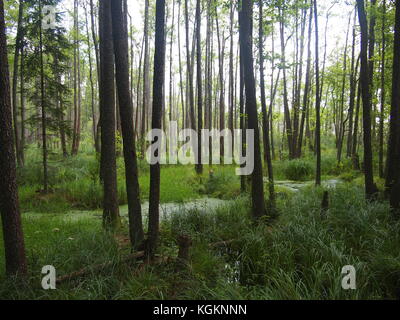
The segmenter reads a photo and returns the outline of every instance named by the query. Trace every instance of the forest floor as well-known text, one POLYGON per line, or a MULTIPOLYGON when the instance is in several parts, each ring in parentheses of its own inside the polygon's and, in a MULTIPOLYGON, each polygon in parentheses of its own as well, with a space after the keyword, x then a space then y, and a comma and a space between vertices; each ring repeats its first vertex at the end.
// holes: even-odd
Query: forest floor
MULTIPOLYGON (((33 157, 25 169, 19 171, 21 207, 30 274, 29 282, 20 284, 0 277, 0 299, 382 299, 395 299, 400 297, 400 224, 391 219, 387 203, 381 200, 371 203, 365 203, 361 174, 350 169, 347 163, 339 167, 329 156, 323 159, 325 185, 316 189, 311 181, 314 169, 312 160, 278 161, 274 162, 278 212, 255 226, 249 214, 250 202, 247 195, 240 195, 240 181, 231 165, 214 167, 212 176, 206 166, 203 177, 196 176, 193 166, 170 166, 162 168, 161 201, 161 244, 158 252, 161 262, 149 265, 138 259, 127 262, 121 262, 130 252, 126 214, 127 210, 124 184, 123 160, 119 159, 118 166, 120 209, 123 225, 117 236, 102 232, 101 187, 97 180, 98 168, 95 156, 89 154, 62 161, 56 157, 51 159, 52 194, 45 196, 39 192, 40 162, 33 157), (46 265, 55 265, 58 277, 86 268, 90 271, 83 276, 57 285, 57 290, 44 291, 41 287, 41 268, 46 265), (183 266, 176 261, 178 251, 177 238, 186 234, 192 241, 188 266, 183 266), (357 290, 342 290, 342 266, 353 265, 357 272, 357 290), (324 190, 329 190, 330 200, 328 212, 320 210, 324 190), (99 270, 95 267, 105 263, 108 266, 99 270)), ((149 177, 147 164, 140 164, 140 181, 145 217, 149 177)), ((4 261, 0 258, 0 274, 4 274, 4 261)), ((0 243, 0 257, 4 257, 2 237, 0 243)))

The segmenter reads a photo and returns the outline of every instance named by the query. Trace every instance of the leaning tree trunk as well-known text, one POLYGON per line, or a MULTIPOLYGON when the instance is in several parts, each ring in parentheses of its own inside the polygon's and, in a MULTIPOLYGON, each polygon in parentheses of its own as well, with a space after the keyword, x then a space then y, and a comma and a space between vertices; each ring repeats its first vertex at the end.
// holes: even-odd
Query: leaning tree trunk
POLYGON ((4 11, 3 0, 0 0, 0 115, 0 143, 1 147, 0 158, 0 173, 1 177, 0 184, 0 208, 5 250, 5 257, 6 273, 9 275, 26 275, 27 271, 27 267, 25 253, 24 240, 19 209, 18 192, 16 178, 16 165, 12 127, 12 119, 10 89, 7 49, 5 30, 4 11))

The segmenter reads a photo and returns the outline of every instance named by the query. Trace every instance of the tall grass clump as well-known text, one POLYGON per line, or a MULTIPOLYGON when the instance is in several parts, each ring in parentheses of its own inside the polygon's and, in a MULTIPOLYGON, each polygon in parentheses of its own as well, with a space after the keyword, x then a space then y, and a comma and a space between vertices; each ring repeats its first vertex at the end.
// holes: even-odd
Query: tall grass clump
POLYGON ((309 161, 301 159, 294 159, 296 160, 287 161, 285 164, 283 169, 286 179, 297 181, 304 181, 310 179, 314 173, 313 166, 309 161))

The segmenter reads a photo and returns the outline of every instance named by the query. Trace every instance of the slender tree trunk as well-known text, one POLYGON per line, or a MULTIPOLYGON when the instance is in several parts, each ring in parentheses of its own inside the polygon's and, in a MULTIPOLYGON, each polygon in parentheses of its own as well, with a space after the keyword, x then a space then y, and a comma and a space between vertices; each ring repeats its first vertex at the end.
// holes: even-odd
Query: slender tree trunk
POLYGON ((229 121, 228 126, 230 130, 232 133, 232 152, 234 149, 234 136, 233 132, 234 128, 234 63, 233 58, 234 54, 233 37, 234 13, 234 8, 235 2, 231 0, 230 9, 230 42, 229 65, 229 121))
POLYGON ((20 134, 22 137, 22 132, 20 132, 18 124, 18 115, 17 92, 17 87, 19 68, 19 55, 23 48, 23 24, 22 26, 24 7, 24 2, 21 0, 19 1, 18 20, 17 33, 15 46, 14 57, 13 79, 12 82, 12 99, 13 113, 14 133, 14 137, 17 161, 19 167, 23 166, 23 150, 20 145, 20 134))
POLYGON ((196 44, 197 50, 196 48, 197 54, 197 97, 198 109, 197 107, 198 112, 197 116, 198 120, 197 128, 198 140, 197 160, 196 169, 197 174, 203 174, 202 157, 202 142, 203 112, 203 100, 202 77, 202 66, 201 59, 202 61, 201 38, 201 4, 200 0, 197 0, 196 9, 196 44))
POLYGON ((269 185, 269 189, 270 203, 271 209, 275 210, 275 203, 274 180, 271 153, 270 147, 269 130, 270 130, 269 125, 267 110, 266 101, 265 84, 264 75, 264 54, 263 50, 264 44, 264 37, 263 6, 263 0, 259 0, 259 48, 260 70, 261 101, 263 117, 263 126, 264 148, 265 161, 268 169, 269 185))
POLYGON ((100 92, 101 128, 101 153, 103 169, 102 171, 104 191, 103 210, 103 227, 108 230, 115 230, 119 228, 120 224, 117 187, 116 152, 115 132, 116 128, 114 75, 114 63, 113 40, 112 29, 111 2, 116 0, 100 0, 100 26, 100 53, 101 73, 100 77, 101 81, 100 92))
POLYGON ((189 88, 188 92, 189 96, 189 106, 190 128, 195 130, 196 126, 194 111, 194 101, 193 70, 189 46, 190 46, 189 41, 189 25, 188 4, 188 0, 185 0, 185 19, 186 41, 186 46, 187 66, 188 84, 189 88))
MULTIPOLYGON (((165 39, 165 0, 156 0, 155 47, 154 66, 153 89, 152 127, 153 130, 161 129, 163 92, 163 87, 165 71, 165 52, 166 48, 165 39)), ((153 259, 157 245, 159 234, 159 213, 160 191, 160 164, 158 160, 157 163, 150 165, 150 184, 149 207, 149 237, 148 241, 147 254, 150 259, 153 259)), ((156 149, 154 143, 163 143, 155 139, 157 138, 153 136, 152 147, 152 154, 156 159, 159 155, 160 150, 156 149)), ((161 135, 157 139, 161 139, 161 135)))
POLYGON ((364 164, 365 186, 366 198, 370 200, 372 199, 375 193, 373 174, 372 149, 371 138, 371 97, 370 90, 371 86, 370 77, 371 74, 369 70, 370 67, 368 63, 368 23, 365 9, 364 0, 357 0, 359 20, 361 28, 361 68, 360 77, 362 93, 363 109, 363 127, 364 133, 363 137, 364 141, 364 164))
POLYGON ((380 178, 384 178, 384 131, 385 109, 385 99, 386 91, 385 84, 386 52, 386 33, 385 35, 386 29, 386 0, 383 0, 382 25, 381 34, 382 38, 381 55, 381 94, 380 109, 379 132, 379 172, 380 178))
POLYGON ((144 157, 146 144, 145 140, 146 122, 146 115, 149 110, 150 98, 150 64, 149 59, 150 57, 149 37, 149 0, 145 0, 145 12, 144 35, 144 55, 143 78, 143 105, 142 109, 141 132, 141 156, 144 157))
POLYGON ((91 46, 89 30, 88 17, 87 8, 86 10, 86 5, 84 5, 86 22, 87 42, 88 46, 88 50, 89 70, 89 78, 91 93, 91 102, 92 124, 92 131, 93 139, 95 150, 99 149, 97 145, 98 139, 97 141, 96 125, 97 123, 96 118, 95 105, 94 107, 95 101, 94 103, 95 96, 94 87, 93 70, 92 63, 91 46))
POLYGON ((390 120, 390 129, 388 145, 387 162, 386 192, 390 197, 391 206, 395 211, 399 212, 400 206, 399 198, 400 182, 400 105, 400 30, 400 0, 396 0, 395 38, 394 41, 393 66, 392 93, 390 120))
POLYGON ((289 108, 288 93, 287 85, 286 66, 286 55, 284 33, 285 26, 284 25, 284 10, 279 6, 280 22, 280 28, 281 50, 281 62, 283 66, 283 87, 284 95, 283 93, 284 107, 284 113, 286 132, 288 142, 289 154, 289 158, 292 159, 294 158, 293 145, 292 147, 293 137, 293 133, 290 112, 289 108))
POLYGON ((24 75, 25 69, 24 71, 25 59, 25 52, 23 47, 22 46, 20 56, 21 60, 20 79, 20 96, 21 118, 21 133, 20 150, 21 148, 20 154, 22 158, 22 162, 24 165, 25 159, 25 151, 24 153, 25 147, 26 136, 25 123, 26 119, 25 100, 25 80, 24 75))
POLYGON ((260 137, 258 125, 257 108, 255 81, 253 63, 252 40, 253 0, 242 0, 241 6, 240 31, 240 37, 241 55, 243 55, 244 75, 248 123, 248 127, 250 130, 254 130, 254 169, 252 175, 252 212, 254 218, 258 218, 266 214, 264 199, 264 191, 262 171, 262 166, 260 146, 260 137))
POLYGON ((355 102, 357 87, 358 60, 356 61, 355 53, 356 43, 356 28, 357 10, 353 10, 355 11, 354 16, 353 32, 352 49, 351 63, 350 82, 350 95, 349 116, 348 114, 349 121, 349 125, 347 141, 347 156, 349 159, 352 155, 353 126, 354 125, 353 121, 355 102))
MULTIPOLYGON (((43 192, 46 193, 48 192, 48 170, 47 157, 48 153, 47 148, 46 117, 45 95, 44 80, 44 69, 43 46, 43 37, 42 26, 40 23, 39 34, 39 39, 40 61, 40 78, 41 100, 41 117, 42 133, 42 137, 43 173, 43 192)), ((43 2, 39 1, 39 4, 40 18, 42 14, 42 3, 43 2)))
POLYGON ((320 84, 319 61, 319 48, 318 15, 317 2, 318 1, 314 0, 314 9, 315 31, 315 52, 316 84, 316 136, 315 134, 316 139, 316 143, 315 147, 317 159, 316 172, 316 184, 317 186, 321 185, 321 118, 320 113, 321 97, 320 84))
MULTIPOLYGON (((217 12, 215 16, 218 42, 219 62, 219 91, 220 95, 219 104, 219 130, 222 131, 225 129, 225 93, 224 72, 224 68, 225 46, 225 39, 224 30, 220 35, 221 30, 220 30, 218 14, 217 12)), ((224 146, 225 140, 223 136, 221 136, 220 141, 220 158, 222 163, 225 153, 224 146)))
POLYGON ((341 163, 342 157, 343 142, 345 133, 345 125, 346 121, 344 121, 344 114, 345 94, 347 74, 347 62, 348 40, 351 20, 351 15, 349 18, 348 27, 346 35, 345 48, 343 57, 344 59, 343 74, 342 85, 340 105, 339 114, 339 129, 338 136, 337 155, 337 159, 338 163, 341 163))
POLYGON ((125 164, 125 173, 128 204, 129 229, 131 242, 133 248, 137 248, 142 244, 144 237, 141 209, 140 194, 138 178, 136 147, 135 135, 133 125, 133 104, 131 98, 129 76, 128 47, 128 35, 123 24, 123 9, 122 0, 113 0, 111 5, 112 11, 113 34, 115 59, 116 81, 117 85, 123 142, 123 148, 125 164))

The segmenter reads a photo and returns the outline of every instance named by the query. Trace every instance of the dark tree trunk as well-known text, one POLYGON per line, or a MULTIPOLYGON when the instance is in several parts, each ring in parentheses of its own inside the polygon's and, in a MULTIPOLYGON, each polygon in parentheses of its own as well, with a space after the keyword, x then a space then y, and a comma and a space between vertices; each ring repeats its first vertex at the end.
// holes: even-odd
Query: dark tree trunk
POLYGON ((103 227, 108 230, 116 230, 120 225, 119 208, 118 204, 117 183, 116 158, 115 125, 116 127, 114 73, 114 62, 113 41, 112 28, 111 5, 111 0, 100 0, 100 8, 100 55, 101 73, 100 77, 101 81, 100 92, 101 130, 101 142, 102 172, 104 189, 103 216, 103 227))
POLYGON ((381 103, 380 109, 379 132, 379 172, 380 178, 384 178, 384 136, 385 104, 386 100, 385 99, 386 91, 385 84, 386 52, 386 33, 385 35, 386 29, 386 23, 385 25, 386 17, 386 0, 383 0, 383 7, 382 30, 381 37, 382 35, 381 58, 381 98, 380 105, 381 103))
MULTIPOLYGON (((23 150, 20 144, 20 136, 22 136, 22 131, 19 130, 18 123, 18 114, 17 93, 17 89, 19 66, 19 55, 23 48, 23 26, 22 24, 24 8, 24 1, 20 0, 19 3, 18 21, 16 41, 15 45, 14 60, 14 64, 12 86, 12 99, 13 113, 14 133, 14 137, 16 153, 18 166, 23 166, 23 150)), ((21 73, 22 71, 22 65, 21 67, 21 73)))
MULTIPOLYGON (((41 24, 40 25, 39 35, 40 57, 40 78, 41 100, 41 113, 42 135, 42 152, 43 158, 42 156, 43 168, 43 188, 44 193, 48 193, 48 168, 47 159, 48 153, 47 149, 46 118, 45 94, 44 81, 44 69, 43 46, 43 34, 41 24)), ((43 2, 39 1, 39 5, 40 17, 42 13, 42 3, 43 2)))
POLYGON ((197 127, 198 141, 197 159, 196 170, 197 174, 203 174, 202 157, 202 135, 201 131, 203 126, 203 105, 202 74, 202 66, 201 61, 202 57, 201 44, 201 4, 200 0, 197 0, 196 9, 196 44, 197 50, 196 48, 197 54, 197 94, 198 112, 197 117, 198 123, 197 127))
POLYGON ((356 64, 355 58, 356 59, 355 55, 356 43, 356 26, 357 12, 355 9, 354 18, 354 23, 352 33, 352 39, 353 37, 352 44, 351 64, 350 81, 350 97, 349 114, 348 116, 349 120, 349 124, 347 142, 347 156, 349 159, 352 155, 352 150, 353 130, 354 124, 353 120, 354 116, 354 111, 356 95, 357 87, 358 59, 356 64))
POLYGON ((0 172, 1 176, 0 185, 0 208, 5 250, 5 257, 6 273, 9 275, 17 275, 24 276, 27 272, 27 267, 25 253, 24 240, 19 209, 18 192, 16 178, 16 161, 15 157, 13 136, 9 73, 8 64, 6 36, 5 32, 4 9, 3 0, 0 0, 0 115, 0 143, 1 147, 0 158, 0 172))
POLYGON ((244 77, 246 97, 246 105, 248 121, 248 129, 254 130, 254 169, 252 175, 252 212, 254 218, 259 218, 266 214, 264 199, 264 192, 260 143, 260 137, 258 123, 256 93, 254 71, 253 61, 252 42, 253 0, 242 0, 241 8, 240 29, 240 38, 241 54, 243 58, 244 77))
POLYGON ((292 125, 289 107, 288 94, 287 84, 286 67, 286 48, 285 50, 286 45, 284 37, 285 31, 284 32, 285 27, 284 22, 284 9, 281 7, 279 7, 280 21, 280 29, 281 51, 281 62, 283 70, 283 91, 284 109, 285 129, 287 137, 288 142, 289 156, 290 160, 294 158, 294 152, 292 143, 293 141, 293 134, 292 125))
POLYGON ((315 71, 316 79, 316 116, 315 149, 317 158, 316 171, 316 184, 317 186, 321 185, 321 121, 320 114, 321 98, 320 83, 319 60, 319 48, 318 15, 317 2, 318 1, 314 0, 314 9, 315 31, 315 63, 316 73, 315 71))
POLYGON ((150 97, 150 64, 149 60, 150 56, 149 37, 149 0, 145 0, 145 11, 144 34, 144 54, 143 77, 143 104, 142 108, 141 131, 141 135, 140 139, 141 147, 141 156, 144 158, 146 144, 145 140, 146 124, 146 115, 149 111, 150 97))
POLYGON ((26 136, 25 123, 26 118, 25 101, 25 80, 24 76, 25 54, 24 48, 22 46, 20 56, 21 60, 20 79, 20 96, 21 118, 21 134, 20 147, 21 151, 20 152, 22 158, 22 162, 24 165, 25 159, 25 151, 24 153, 25 147, 26 136))
POLYGON ((128 204, 129 229, 131 242, 133 248, 138 248, 141 244, 144 238, 141 209, 140 194, 138 176, 136 145, 133 123, 133 104, 131 98, 129 75, 128 48, 128 36, 123 21, 122 0, 112 0, 112 17, 115 61, 116 81, 118 92, 119 108, 123 141, 123 148, 125 164, 125 173, 128 204))
POLYGON ((97 123, 96 118, 95 105, 94 101, 95 97, 94 88, 93 71, 91 49, 91 46, 88 19, 88 13, 86 7, 84 4, 86 23, 86 28, 87 38, 88 50, 89 72, 89 78, 91 94, 91 101, 92 123, 92 131, 94 146, 96 151, 100 150, 97 144, 98 140, 97 139, 96 125, 97 123))
POLYGON ((185 0, 185 19, 186 41, 186 45, 187 67, 188 83, 189 89, 188 87, 189 101, 189 108, 190 128, 195 130, 196 126, 194 111, 194 98, 193 71, 193 67, 191 62, 191 58, 189 46, 190 46, 189 41, 189 27, 188 4, 188 0, 185 0))
POLYGON ((399 212, 400 206, 399 198, 400 182, 400 0, 396 0, 396 15, 394 47, 393 66, 392 95, 390 121, 390 129, 388 146, 387 165, 386 190, 388 194, 390 194, 391 201, 390 201, 392 208, 399 212))
POLYGON ((303 139, 305 122, 307 113, 307 108, 309 97, 310 92, 311 72, 311 41, 312 31, 313 11, 312 0, 311 1, 310 11, 309 18, 308 41, 307 48, 307 53, 308 57, 307 58, 306 75, 305 84, 301 117, 299 136, 297 144, 297 153, 298 157, 301 157, 302 153, 303 139))
MULTIPOLYGON (((216 23, 216 27, 217 33, 218 43, 219 75, 219 105, 219 130, 222 131, 225 129, 225 94, 224 71, 225 46, 225 38, 224 31, 220 34, 221 30, 220 30, 218 14, 217 11, 215 17, 216 23)), ((223 164, 225 152, 224 147, 225 140, 223 136, 221 136, 220 141, 220 159, 223 164)))
POLYGON ((263 118, 263 128, 264 154, 265 160, 268 170, 269 184, 269 188, 270 204, 271 208, 275 208, 275 203, 274 180, 272 162, 270 146, 269 131, 270 131, 268 117, 266 102, 265 84, 264 75, 264 54, 263 49, 264 45, 263 41, 264 37, 263 8, 263 4, 262 0, 259 0, 259 48, 260 70, 261 101, 263 118))
POLYGON ((368 61, 368 24, 365 9, 364 0, 357 0, 358 8, 358 12, 361 29, 361 68, 360 77, 362 93, 363 109, 363 125, 364 133, 363 137, 364 141, 364 165, 365 185, 366 199, 372 199, 375 192, 374 188, 372 155, 371 132, 371 110, 370 77, 370 73, 368 61))
MULTIPOLYGON (((155 46, 154 65, 153 90, 152 124, 152 129, 161 129, 163 94, 163 89, 165 69, 165 52, 166 48, 165 39, 165 0, 156 0, 155 46)), ((150 259, 154 258, 154 256, 159 236, 159 214, 160 192, 160 164, 158 161, 157 163, 150 165, 150 184, 149 207, 149 227, 148 225, 149 234, 147 254, 150 259)), ((159 150, 154 150, 153 148, 152 153, 155 157, 159 156, 159 150)), ((155 137, 153 137, 152 145, 152 149, 155 142, 157 142, 155 137)), ((161 140, 161 136, 157 138, 161 140)))

